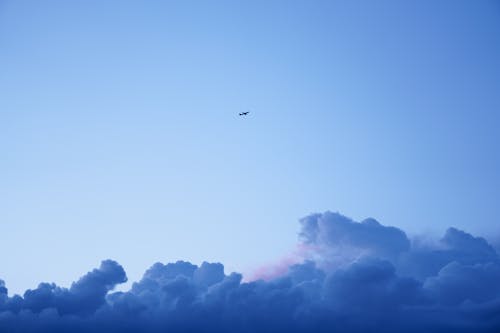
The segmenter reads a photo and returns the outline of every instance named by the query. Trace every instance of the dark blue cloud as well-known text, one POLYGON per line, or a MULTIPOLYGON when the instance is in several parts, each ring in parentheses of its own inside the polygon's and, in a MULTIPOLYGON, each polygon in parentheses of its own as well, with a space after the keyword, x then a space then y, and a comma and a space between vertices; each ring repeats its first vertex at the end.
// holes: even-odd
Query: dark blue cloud
POLYGON ((327 250, 337 250, 333 254, 338 253, 341 249, 341 254, 344 258, 349 252, 355 253, 357 257, 360 254, 369 254, 383 257, 389 259, 395 259, 401 252, 408 251, 410 247, 410 241, 402 230, 394 227, 388 227, 382 225, 374 219, 370 218, 358 223, 344 216, 337 213, 327 212, 323 214, 314 214, 301 219, 302 229, 300 235, 303 241, 307 244, 312 244, 327 250))
POLYGON ((289 267, 287 273, 267 281, 242 282, 242 276, 237 273, 225 274, 223 264, 203 262, 200 266, 181 261, 166 264, 156 263, 126 292, 113 292, 114 286, 127 280, 125 272, 119 264, 111 260, 103 261, 100 267, 86 274, 67 289, 51 283, 42 283, 35 289, 26 291, 23 296, 9 296, 4 282, 0 279, 0 332, 376 332, 500 332, 500 260, 494 248, 484 239, 453 228, 449 229, 441 240, 430 242, 411 241, 401 229, 384 226, 372 219, 358 223, 339 214, 327 212, 323 214, 315 214, 302 219, 300 236, 304 251, 304 261, 289 267))

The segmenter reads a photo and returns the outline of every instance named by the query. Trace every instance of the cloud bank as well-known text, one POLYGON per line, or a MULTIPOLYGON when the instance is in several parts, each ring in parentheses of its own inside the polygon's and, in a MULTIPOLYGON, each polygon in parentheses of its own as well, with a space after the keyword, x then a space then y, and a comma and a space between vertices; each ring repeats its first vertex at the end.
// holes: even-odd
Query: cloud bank
POLYGON ((322 214, 313 214, 302 219, 297 259, 271 278, 242 283, 242 275, 237 273, 225 274, 223 265, 219 263, 204 263, 199 266, 183 261, 168 264, 156 263, 127 292, 112 292, 115 286, 128 280, 124 269, 115 261, 107 260, 66 289, 51 283, 41 283, 35 290, 27 290, 23 296, 9 296, 5 282, 0 279, 0 332, 500 332, 500 258, 492 246, 484 239, 453 228, 449 229, 440 240, 430 241, 412 240, 400 229, 383 225, 371 218, 359 223, 337 213, 326 212, 322 214))

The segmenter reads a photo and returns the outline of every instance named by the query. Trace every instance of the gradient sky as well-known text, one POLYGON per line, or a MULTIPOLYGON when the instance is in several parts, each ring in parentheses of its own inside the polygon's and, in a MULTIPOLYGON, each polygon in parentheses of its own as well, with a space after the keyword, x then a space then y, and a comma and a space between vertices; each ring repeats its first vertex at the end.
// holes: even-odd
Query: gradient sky
POLYGON ((369 216, 416 234, 441 234, 450 225, 488 237, 499 235, 500 181, 500 3, 496 1, 164 1, 0 1, 0 276, 14 293, 36 286, 40 280, 66 285, 108 257, 120 261, 133 281, 154 261, 189 260, 197 264, 204 260, 225 262, 226 270, 248 271, 287 253, 295 244, 299 218, 312 212, 339 211, 358 220, 369 216), (238 117, 238 112, 252 110, 247 118, 238 117))

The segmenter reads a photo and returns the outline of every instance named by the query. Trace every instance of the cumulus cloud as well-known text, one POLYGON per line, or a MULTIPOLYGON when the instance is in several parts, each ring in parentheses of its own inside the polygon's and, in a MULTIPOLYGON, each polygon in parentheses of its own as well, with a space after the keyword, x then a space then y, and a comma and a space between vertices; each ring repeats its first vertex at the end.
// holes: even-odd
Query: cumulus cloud
POLYGON ((301 219, 302 229, 300 235, 305 243, 318 245, 327 248, 338 248, 344 246, 363 250, 371 254, 376 255, 391 257, 409 249, 410 242, 405 233, 401 230, 397 228, 384 226, 372 218, 366 219, 359 224, 350 219, 337 213, 327 212, 323 214, 314 214, 301 219))
POLYGON ((326 212, 305 217, 301 221, 298 250, 283 270, 279 262, 279 273, 265 279, 243 282, 241 273, 225 274, 223 264, 205 262, 198 266, 188 262, 156 263, 127 292, 113 292, 114 286, 127 280, 124 269, 116 262, 107 260, 66 289, 51 283, 42 283, 35 289, 26 291, 23 296, 9 296, 5 283, 0 279, 0 332, 273 332, 500 332, 500 259, 493 247, 484 239, 451 227, 442 238, 433 242, 420 242, 410 238, 400 229, 383 225, 371 218, 358 223, 337 213, 326 212))

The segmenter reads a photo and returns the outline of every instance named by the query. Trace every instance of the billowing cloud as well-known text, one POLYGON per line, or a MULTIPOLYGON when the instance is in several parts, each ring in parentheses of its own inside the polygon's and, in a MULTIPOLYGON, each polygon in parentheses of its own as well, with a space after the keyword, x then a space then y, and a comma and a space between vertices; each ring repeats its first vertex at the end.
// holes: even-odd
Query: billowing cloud
POLYGON ((384 226, 371 218, 359 223, 337 213, 326 212, 302 218, 298 251, 284 269, 279 265, 279 273, 266 280, 243 282, 241 273, 225 274, 223 264, 203 262, 200 266, 182 261, 167 264, 155 263, 127 292, 113 292, 113 287, 127 280, 125 272, 119 264, 110 260, 103 261, 100 267, 88 273, 68 288, 63 288, 51 283, 42 283, 35 289, 26 291, 23 296, 9 296, 5 283, 0 279, 0 332, 374 332, 500 332, 500 258, 492 246, 484 239, 453 228, 449 229, 442 239, 430 242, 413 241, 401 229, 384 226))
POLYGON ((318 245, 328 248, 338 248, 343 246, 366 251, 373 255, 392 257, 402 252, 407 251, 410 247, 410 242, 405 233, 401 230, 397 228, 384 226, 374 219, 370 218, 358 223, 342 215, 335 213, 327 212, 323 214, 314 214, 301 219, 302 229, 300 235, 305 243, 318 245))

